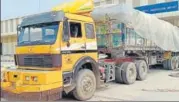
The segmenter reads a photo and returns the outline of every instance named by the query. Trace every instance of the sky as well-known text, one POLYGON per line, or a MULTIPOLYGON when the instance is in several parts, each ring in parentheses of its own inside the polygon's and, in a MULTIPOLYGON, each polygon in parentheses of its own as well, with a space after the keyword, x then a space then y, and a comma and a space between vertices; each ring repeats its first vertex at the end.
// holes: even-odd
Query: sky
POLYGON ((73 0, 1 0, 1 20, 9 19, 12 18, 21 17, 23 16, 37 13, 51 10, 51 8, 62 3, 71 1, 73 0), (39 3, 40 1, 40 5, 39 7, 39 3))

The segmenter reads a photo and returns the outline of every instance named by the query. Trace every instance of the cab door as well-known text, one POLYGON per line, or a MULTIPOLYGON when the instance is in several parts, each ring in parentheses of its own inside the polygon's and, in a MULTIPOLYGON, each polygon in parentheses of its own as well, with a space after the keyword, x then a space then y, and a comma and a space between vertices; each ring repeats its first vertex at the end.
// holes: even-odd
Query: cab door
POLYGON ((70 71, 74 68, 73 67, 79 59, 85 55, 86 46, 84 33, 82 32, 84 32, 82 28, 82 22, 80 21, 68 20, 69 37, 69 41, 67 42, 63 42, 61 49, 62 57, 62 67, 64 71, 70 71))
POLYGON ((97 40, 95 31, 95 27, 94 23, 84 22, 83 25, 84 29, 83 27, 84 31, 83 29, 85 36, 86 50, 86 55, 89 56, 95 60, 97 60, 97 55, 98 57, 97 53, 98 55, 97 46, 97 40))

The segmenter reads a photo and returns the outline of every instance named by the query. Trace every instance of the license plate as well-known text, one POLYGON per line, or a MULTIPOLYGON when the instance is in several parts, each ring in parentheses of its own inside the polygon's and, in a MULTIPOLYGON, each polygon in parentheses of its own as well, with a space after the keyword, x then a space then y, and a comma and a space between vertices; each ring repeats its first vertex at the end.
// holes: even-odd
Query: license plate
POLYGON ((16 83, 12 83, 12 87, 15 88, 16 88, 16 83))

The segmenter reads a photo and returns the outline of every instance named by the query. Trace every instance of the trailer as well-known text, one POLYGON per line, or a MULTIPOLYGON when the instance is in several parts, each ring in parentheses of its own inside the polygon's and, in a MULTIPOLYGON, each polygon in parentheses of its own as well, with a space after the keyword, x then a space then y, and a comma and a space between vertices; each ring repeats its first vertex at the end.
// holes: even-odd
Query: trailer
MULTIPOLYGON (((99 55, 101 55, 99 62, 101 67, 105 69, 105 75, 104 73, 107 82, 116 80, 114 81, 125 84, 133 84, 136 80, 140 80, 141 81, 146 79, 150 66, 157 65, 163 65, 164 70, 175 70, 179 68, 179 53, 173 52, 167 52, 163 50, 154 44, 150 41, 147 41, 150 43, 145 43, 146 39, 140 37, 136 37, 133 43, 128 43, 133 40, 125 38, 126 34, 123 35, 119 33, 112 33, 110 34, 99 34, 97 35, 98 47, 98 51, 99 55), (142 40, 143 42, 138 45, 136 40, 142 40), (126 76, 130 73, 133 73, 133 75, 126 76), (132 72, 128 71, 132 69, 132 72), (135 78, 133 79, 131 78, 136 77, 136 79, 135 78), (125 36, 123 37, 120 36, 125 36)), ((132 33, 135 34, 137 33, 132 33)))
POLYGON ((147 76, 148 71, 150 68, 150 66, 157 65, 163 65, 164 70, 174 70, 179 68, 179 46, 178 41, 179 37, 178 32, 179 34, 179 29, 169 23, 158 19, 152 15, 142 13, 142 12, 135 10, 131 8, 126 4, 121 4, 102 7, 104 6, 98 8, 91 13, 93 17, 96 22, 97 40, 98 44, 98 53, 105 57, 100 58, 101 67, 107 70, 105 74, 107 82, 113 80, 120 83, 131 84, 135 82, 135 80, 145 80, 147 76), (163 24, 160 28, 160 26, 150 26, 153 24, 158 24, 156 23, 163 24), (167 29, 163 31, 155 30, 157 29, 167 29), (147 21, 137 21, 137 19, 145 20, 147 21), (162 38, 156 39, 159 37, 164 37, 162 38), (163 44, 164 41, 166 45, 163 44), (129 74, 134 73, 131 75, 129 74), (100 10, 103 9, 103 11, 100 10), (165 38, 168 37, 168 39, 165 38), (159 36, 162 35, 164 36, 159 36))

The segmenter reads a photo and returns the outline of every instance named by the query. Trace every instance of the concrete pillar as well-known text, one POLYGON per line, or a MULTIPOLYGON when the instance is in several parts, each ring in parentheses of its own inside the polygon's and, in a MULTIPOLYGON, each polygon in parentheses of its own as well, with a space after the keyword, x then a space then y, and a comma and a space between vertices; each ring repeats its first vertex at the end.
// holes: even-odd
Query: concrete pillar
POLYGON ((12 52, 12 47, 11 40, 11 36, 8 36, 7 41, 8 39, 7 47, 8 45, 7 51, 8 49, 8 54, 11 54, 12 52))
POLYGON ((148 0, 141 0, 140 2, 140 6, 147 5, 148 5, 148 0))
POLYGON ((2 21, 3 25, 2 23, 3 29, 3 33, 5 33, 5 29, 6 31, 5 26, 5 21, 2 21))
POLYGON ((166 2, 166 0, 157 0, 157 3, 161 3, 166 2))
POLYGON ((128 5, 133 7, 133 2, 135 1, 131 0, 126 0, 126 4, 130 4, 128 5))
POLYGON ((8 28, 7 34, 8 33, 12 32, 11 31, 11 20, 7 20, 8 28))
POLYGON ((16 19, 13 19, 13 32, 17 33, 16 32, 17 24, 16 23, 16 19))

